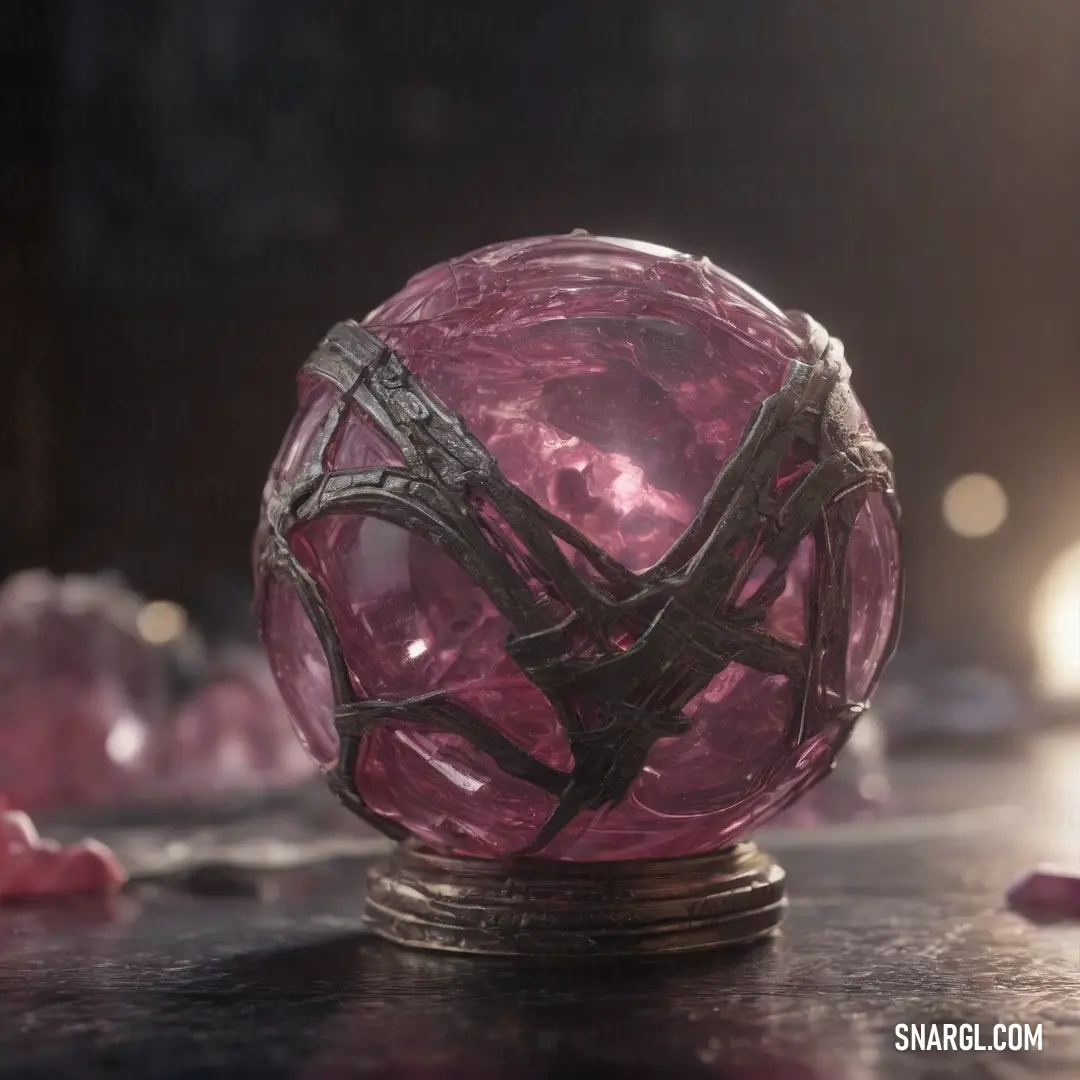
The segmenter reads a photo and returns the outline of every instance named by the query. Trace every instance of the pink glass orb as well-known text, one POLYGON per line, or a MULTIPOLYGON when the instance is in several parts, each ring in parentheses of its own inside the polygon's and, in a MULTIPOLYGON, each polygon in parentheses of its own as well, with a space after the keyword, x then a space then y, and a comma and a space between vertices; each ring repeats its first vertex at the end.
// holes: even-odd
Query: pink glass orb
POLYGON ((690 855, 716 849, 745 834, 828 772, 892 647, 899 612, 900 560, 888 458, 850 391, 840 346, 805 317, 788 315, 710 262, 651 245, 577 233, 495 245, 424 271, 362 321, 334 329, 299 378, 300 408, 270 473, 256 545, 262 635, 301 740, 351 806, 388 831, 466 856, 609 860, 690 855), (424 442, 433 417, 449 431, 458 420, 469 439, 471 466, 424 442), (795 408, 798 378, 828 369, 829 397, 795 408), (375 375, 356 358, 374 341, 407 369, 375 375), (494 591, 470 561, 478 550, 495 551, 502 585, 494 591), (514 507, 548 538, 526 537, 514 507), (497 463, 496 480, 480 480, 485 454, 497 463), (376 718, 361 728, 340 725, 343 716, 376 718), (443 510, 409 502, 421 490, 443 510))

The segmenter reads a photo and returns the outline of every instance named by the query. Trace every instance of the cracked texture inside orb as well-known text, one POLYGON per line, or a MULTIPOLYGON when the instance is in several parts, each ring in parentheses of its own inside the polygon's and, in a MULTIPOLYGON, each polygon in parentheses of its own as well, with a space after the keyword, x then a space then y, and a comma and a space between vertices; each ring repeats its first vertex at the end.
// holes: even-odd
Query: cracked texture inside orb
MULTIPOLYGON (((427 390, 462 418, 511 484, 637 576, 660 562, 691 524, 762 402, 779 391, 807 345, 807 329, 745 285, 706 261, 648 245, 575 234, 496 245, 429 269, 368 315, 363 326, 390 347, 427 390)), ((507 653, 508 620, 461 564, 417 531, 353 510, 294 524, 285 538, 292 554, 326 599, 354 695, 362 700, 402 701, 436 693, 465 706, 543 766, 569 775, 576 763, 567 730, 551 701, 507 653)), ((826 773, 850 726, 835 718, 792 736, 800 696, 788 678, 733 655, 681 709, 685 732, 654 740, 634 781, 614 803, 584 808, 537 853, 546 859, 613 860, 700 854, 738 839, 826 773)), ((558 803, 559 793, 509 773, 463 734, 403 717, 372 726, 355 752, 341 761, 330 667, 294 582, 261 564, 261 633, 303 744, 323 769, 347 768, 368 810, 436 848, 480 857, 505 857, 528 849, 558 803)), ((888 649, 899 589, 899 544, 885 492, 871 489, 857 505, 845 571, 851 611, 843 686, 828 688, 833 717, 865 701, 888 649)), ((265 505, 294 485, 332 411, 344 400, 346 413, 321 461, 327 471, 403 466, 402 452, 365 410, 329 382, 304 373, 300 380, 300 408, 269 475, 265 505)), ((819 558, 811 525, 784 570, 747 539, 742 585, 711 616, 745 619, 758 589, 781 572, 756 627, 811 656, 811 588, 819 558)), ((552 597, 504 520, 480 499, 472 506, 486 532, 514 557, 532 597, 552 597)), ((807 477, 818 459, 796 437, 781 460, 770 495, 780 500, 807 477)), ((561 538, 555 541, 580 577, 603 587, 594 563, 561 538)), ((630 622, 612 630, 613 649, 631 649, 642 628, 630 622)), ((850 429, 872 439, 869 421, 856 405, 850 429)), ((255 543, 261 551, 270 536, 265 525, 255 543)))

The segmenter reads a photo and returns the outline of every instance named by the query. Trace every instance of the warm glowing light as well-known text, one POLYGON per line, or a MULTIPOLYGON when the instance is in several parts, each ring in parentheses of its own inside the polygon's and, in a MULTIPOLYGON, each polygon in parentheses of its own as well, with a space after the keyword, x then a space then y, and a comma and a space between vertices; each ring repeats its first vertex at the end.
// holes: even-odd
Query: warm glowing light
POLYGON ((142 608, 137 617, 136 628, 143 640, 152 645, 162 645, 170 643, 183 635, 187 628, 188 619, 185 610, 179 605, 169 601, 160 600, 148 603, 142 608))
POLYGON ((993 477, 983 474, 967 474, 950 483, 943 496, 942 511, 945 522, 949 529, 959 536, 970 539, 984 538, 999 530, 1008 516, 1008 500, 1002 485, 993 477))
POLYGON ((1080 700, 1080 544, 1065 552, 1052 566, 1040 585, 1035 604, 1033 628, 1041 689, 1047 697, 1059 700, 1080 700))

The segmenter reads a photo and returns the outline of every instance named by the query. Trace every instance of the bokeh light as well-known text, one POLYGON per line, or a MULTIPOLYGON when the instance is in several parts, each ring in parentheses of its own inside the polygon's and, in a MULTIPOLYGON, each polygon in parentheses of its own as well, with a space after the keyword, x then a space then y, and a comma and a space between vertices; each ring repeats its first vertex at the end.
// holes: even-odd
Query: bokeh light
POLYGON ((990 536, 1001 528, 1008 516, 1008 500, 1002 485, 994 478, 986 474, 976 473, 962 476, 952 481, 946 489, 942 503, 942 514, 948 528, 958 536, 968 539, 976 539, 990 536))
POLYGON ((170 601, 159 600, 147 603, 138 614, 136 628, 143 640, 152 645, 165 645, 180 638, 187 631, 188 617, 183 607, 170 601))
POLYGON ((1046 697, 1057 700, 1080 700, 1080 543, 1068 550, 1054 562, 1039 586, 1033 613, 1033 632, 1040 687, 1046 697))

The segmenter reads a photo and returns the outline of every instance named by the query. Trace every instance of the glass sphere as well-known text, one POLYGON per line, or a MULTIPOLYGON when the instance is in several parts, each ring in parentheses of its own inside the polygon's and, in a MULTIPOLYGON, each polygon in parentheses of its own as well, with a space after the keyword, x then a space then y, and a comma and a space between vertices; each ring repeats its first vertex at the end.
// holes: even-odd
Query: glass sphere
MULTIPOLYGON (((699 528, 731 531, 713 488, 741 462, 761 459, 752 428, 814 344, 814 323, 785 313, 712 263, 652 245, 576 233, 495 245, 426 270, 367 316, 361 325, 391 350, 424 389, 461 418, 523 500, 552 528, 558 553, 608 612, 572 667, 612 665, 619 673, 604 694, 572 686, 559 696, 507 646, 521 632, 472 571, 418 521, 412 528, 354 506, 273 525, 276 514, 312 490, 313 447, 319 474, 379 470, 407 478, 403 449, 358 395, 305 369, 299 381, 300 408, 268 477, 256 549, 262 635, 283 695, 308 752, 378 825, 445 851, 487 858, 526 852, 556 859, 613 860, 700 854, 736 840, 825 774, 886 659, 898 610, 900 562, 888 469, 867 473, 796 528, 785 517, 786 500, 820 477, 829 448, 802 430, 777 428, 766 485, 739 496, 744 520, 720 570, 706 571, 699 528), (293 574, 281 573, 282 552, 321 596, 343 661, 346 696, 357 702, 407 703, 342 746, 330 665, 293 574), (459 727, 408 709, 437 699, 527 754, 545 782, 500 765, 459 727), (660 633, 682 634, 686 643, 650 672, 649 648, 660 633), (843 562, 823 593, 819 583, 843 536, 843 562), (712 588, 688 601, 684 582, 710 574, 712 588), (701 654, 714 631, 729 644, 701 654), (763 663, 761 650, 783 653, 784 664, 763 663)), ((460 498, 471 523, 517 572, 515 584, 536 618, 575 619, 573 599, 537 567, 536 551, 466 480, 460 498)), ((858 458, 882 449, 850 391, 842 359, 842 417, 831 407, 798 423, 840 423, 858 458)))

